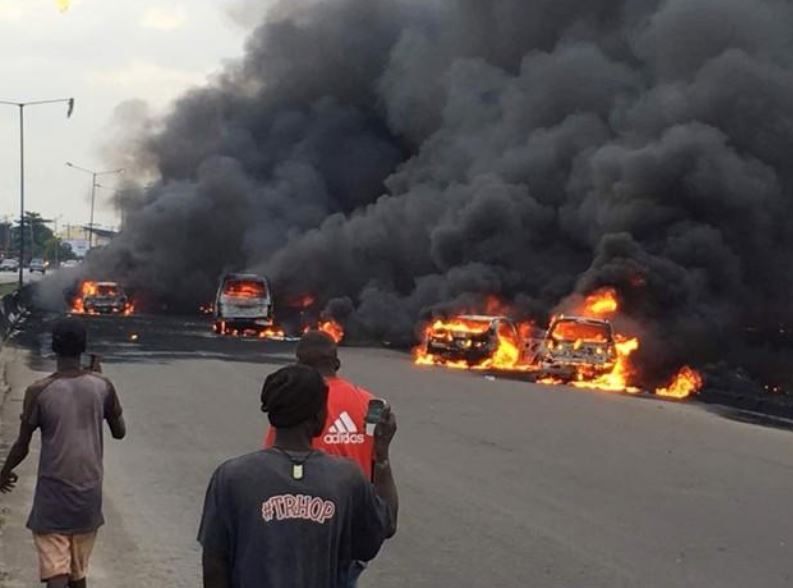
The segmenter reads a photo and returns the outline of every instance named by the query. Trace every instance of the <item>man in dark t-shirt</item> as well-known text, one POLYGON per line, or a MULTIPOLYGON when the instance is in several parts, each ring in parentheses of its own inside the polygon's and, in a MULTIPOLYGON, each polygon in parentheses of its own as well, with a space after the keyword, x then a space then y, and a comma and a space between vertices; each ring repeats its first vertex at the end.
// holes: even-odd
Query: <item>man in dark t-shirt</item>
POLYGON ((319 373, 308 366, 293 365, 283 368, 267 378, 262 394, 262 407, 276 431, 274 447, 225 462, 217 469, 209 483, 199 535, 203 550, 204 587, 209 588, 336 588, 345 585, 352 560, 373 560, 385 539, 395 533, 398 505, 396 489, 388 460, 388 448, 396 430, 395 418, 390 412, 385 415, 376 429, 375 483, 368 481, 354 462, 311 449, 312 439, 323 431, 326 416, 327 386, 319 373))
POLYGON ((33 533, 40 564, 40 578, 50 588, 85 588, 87 569, 97 530, 104 522, 102 510, 103 454, 103 425, 106 420, 114 439, 125 437, 126 429, 118 397, 111 382, 98 373, 80 368, 80 356, 86 350, 87 336, 84 325, 76 319, 64 319, 57 322, 53 330, 52 350, 57 354, 57 372, 29 387, 24 398, 19 437, 10 451, 0 475, 0 492, 11 492, 18 478, 13 471, 27 456, 31 439, 36 429, 41 430, 41 447, 38 476, 32 509, 27 524, 33 533))

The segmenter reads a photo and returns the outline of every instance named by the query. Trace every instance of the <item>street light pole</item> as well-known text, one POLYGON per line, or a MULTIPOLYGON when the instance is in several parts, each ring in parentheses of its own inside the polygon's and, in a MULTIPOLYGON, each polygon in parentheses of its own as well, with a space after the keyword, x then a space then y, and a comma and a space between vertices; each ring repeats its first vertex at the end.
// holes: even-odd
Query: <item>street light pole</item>
POLYGON ((96 188, 100 187, 97 183, 97 178, 101 176, 117 174, 123 174, 126 170, 123 168, 113 170, 103 171, 98 171, 78 166, 70 162, 66 162, 66 166, 92 175, 92 180, 91 205, 90 212, 89 235, 89 250, 93 248, 94 234, 94 222, 95 202, 96 188))
POLYGON ((89 239, 89 250, 93 249, 94 237, 94 223, 95 201, 96 190, 97 174, 95 171, 92 175, 92 187, 91 198, 90 217, 89 228, 90 226, 89 239))
MULTIPOLYGON (((25 182, 24 149, 24 104, 19 104, 20 156, 20 244, 18 270, 18 288, 21 290, 24 284, 24 256, 25 250, 24 246, 25 236, 24 226, 25 216, 25 182)), ((31 250, 33 247, 33 243, 31 243, 31 250)))
MULTIPOLYGON (((24 246, 25 234, 25 176, 24 153, 24 110, 26 106, 31 106, 60 103, 68 103, 67 118, 71 117, 74 108, 75 98, 64 98, 62 99, 22 102, 4 101, 0 101, 0 105, 5 105, 18 107, 19 113, 20 147, 20 252, 18 280, 20 290, 23 286, 24 278, 24 260, 25 250, 24 246)), ((31 250, 33 247, 33 243, 31 243, 31 250)))

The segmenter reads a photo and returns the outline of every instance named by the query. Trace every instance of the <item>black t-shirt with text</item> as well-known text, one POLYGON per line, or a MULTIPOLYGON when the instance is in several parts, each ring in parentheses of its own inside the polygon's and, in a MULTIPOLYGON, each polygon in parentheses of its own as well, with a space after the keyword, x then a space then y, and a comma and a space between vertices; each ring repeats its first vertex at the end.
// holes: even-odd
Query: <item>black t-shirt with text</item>
MULTIPOLYGON (((355 560, 369 561, 375 557, 385 538, 389 523, 389 510, 354 462, 319 452, 312 453, 304 464, 302 480, 294 480, 292 460, 278 450, 268 449, 230 460, 216 470, 209 484, 198 539, 206 552, 226 557, 231 569, 233 588, 335 588, 343 585, 351 562, 355 560)), ((308 454, 290 453, 294 459, 304 459, 308 454)))

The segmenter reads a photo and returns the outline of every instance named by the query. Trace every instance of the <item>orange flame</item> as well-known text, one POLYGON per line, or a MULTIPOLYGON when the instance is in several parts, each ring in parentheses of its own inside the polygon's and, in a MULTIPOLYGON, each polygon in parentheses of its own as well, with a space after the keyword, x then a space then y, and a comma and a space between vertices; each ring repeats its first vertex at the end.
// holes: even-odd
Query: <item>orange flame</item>
POLYGON ((592 293, 585 299, 583 308, 581 314, 590 318, 603 318, 613 316, 619 309, 619 305, 617 293, 614 288, 603 288, 592 293))
POLYGON ((305 333, 313 330, 317 330, 328 334, 337 344, 341 343, 345 335, 343 326, 332 318, 327 320, 321 321, 314 327, 308 326, 304 328, 303 332, 305 333))
MULTIPOLYGON (((456 317, 449 320, 437 320, 425 329, 423 341, 414 351, 414 364, 428 366, 435 365, 455 369, 478 370, 497 370, 528 371, 534 367, 521 363, 522 354, 519 340, 503 332, 496 333, 497 343, 495 350, 488 356, 473 364, 466 360, 452 359, 430 353, 427 349, 427 344, 431 337, 436 337, 451 340, 454 333, 458 335, 481 335, 489 330, 489 322, 473 320, 460 317, 456 317)), ((520 333, 529 332, 532 328, 531 323, 520 324, 518 329, 520 333)))
POLYGON ((341 324, 332 319, 320 322, 318 329, 319 330, 326 333, 331 336, 336 343, 341 343, 344 337, 344 329, 341 324))
POLYGON ((628 338, 617 334, 615 343, 617 357, 614 367, 611 372, 594 378, 588 378, 580 373, 577 380, 571 384, 575 387, 636 394, 641 391, 630 384, 634 373, 630 361, 631 355, 640 348, 639 338, 628 338))
POLYGON ((251 336, 262 339, 268 339, 281 340, 285 338, 285 332, 279 327, 273 326, 262 329, 243 329, 231 328, 223 319, 213 327, 214 332, 220 335, 235 337, 242 337, 251 336))
MULTIPOLYGON (((72 314, 85 315, 98 315, 101 314, 94 310, 87 310, 85 307, 85 298, 98 295, 99 282, 93 281, 85 281, 81 283, 80 291, 72 303, 70 311, 72 314)), ((125 316, 129 316, 135 313, 135 304, 129 300, 120 314, 125 316)))
POLYGON ((698 372, 688 366, 684 366, 678 373, 667 387, 660 388, 655 391, 656 395, 666 398, 677 399, 685 399, 700 391, 704 383, 702 375, 698 372))
POLYGON ((316 301, 315 295, 307 294, 299 295, 288 296, 283 302, 283 306, 305 310, 315 305, 316 301))

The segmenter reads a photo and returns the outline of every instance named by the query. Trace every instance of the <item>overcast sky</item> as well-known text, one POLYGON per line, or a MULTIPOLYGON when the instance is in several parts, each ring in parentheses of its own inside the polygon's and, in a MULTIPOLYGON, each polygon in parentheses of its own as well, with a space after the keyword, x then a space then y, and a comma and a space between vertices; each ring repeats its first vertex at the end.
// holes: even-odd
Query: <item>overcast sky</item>
MULTIPOLYGON (((0 100, 23 101, 75 96, 76 106, 73 117, 67 121, 65 105, 38 106, 26 109, 26 208, 52 218, 62 215, 60 223, 84 224, 88 223, 91 178, 65 166, 66 160, 88 168, 104 168, 100 146, 108 140, 107 133, 115 106, 129 99, 143 99, 155 109, 161 109, 188 87, 199 84, 226 60, 240 56, 246 31, 230 17, 230 10, 245 0, 72 0, 66 13, 57 8, 64 0, 0 0, 0 100)), ((5 105, 0 108, 0 216, 19 214, 18 111, 5 105)), ((117 225, 117 214, 106 202, 111 193, 100 189, 96 222, 103 225, 117 225)))

